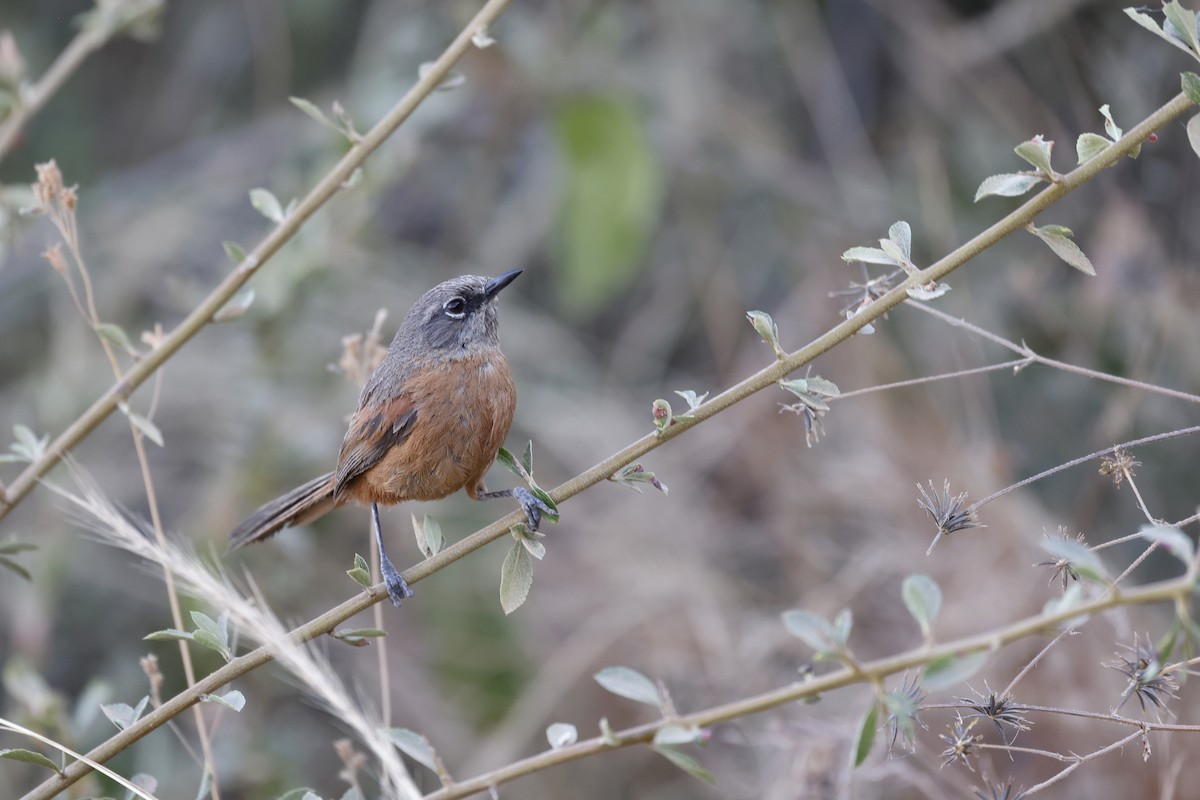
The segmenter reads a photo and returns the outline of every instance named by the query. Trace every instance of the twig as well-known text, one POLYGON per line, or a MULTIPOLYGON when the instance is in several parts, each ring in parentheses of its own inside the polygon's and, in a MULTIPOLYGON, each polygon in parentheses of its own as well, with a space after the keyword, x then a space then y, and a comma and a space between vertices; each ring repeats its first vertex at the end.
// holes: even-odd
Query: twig
POLYGON ((1050 786, 1064 778, 1083 764, 1111 751, 1117 749, 1134 740, 1145 735, 1145 729, 1133 733, 1105 747, 1083 756, 1076 756, 1074 762, 1049 779, 1024 791, 1023 796, 1028 796, 1050 786))

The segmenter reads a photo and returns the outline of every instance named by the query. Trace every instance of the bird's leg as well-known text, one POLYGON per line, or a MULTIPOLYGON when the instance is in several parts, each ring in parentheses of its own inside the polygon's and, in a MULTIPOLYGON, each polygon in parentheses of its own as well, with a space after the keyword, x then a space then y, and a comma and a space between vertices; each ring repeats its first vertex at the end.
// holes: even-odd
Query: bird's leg
POLYGON ((525 487, 517 487, 511 489, 489 492, 483 492, 476 495, 476 500, 486 500, 507 497, 512 497, 517 501, 526 517, 528 528, 532 531, 538 530, 543 513, 552 514, 554 510, 525 487))
POLYGON ((394 566, 385 552, 382 538, 380 518, 377 504, 373 502, 371 508, 374 533, 379 550, 380 560, 380 570, 392 604, 397 607, 401 606, 402 599, 413 596, 413 593, 400 573, 394 566))

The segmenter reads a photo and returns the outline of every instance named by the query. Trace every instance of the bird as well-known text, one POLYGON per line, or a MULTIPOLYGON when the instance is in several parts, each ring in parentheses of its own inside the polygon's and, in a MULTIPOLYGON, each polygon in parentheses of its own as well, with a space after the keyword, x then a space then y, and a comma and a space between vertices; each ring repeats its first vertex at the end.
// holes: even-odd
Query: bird
POLYGON ((495 277, 464 275, 444 281, 422 295, 407 312, 384 357, 363 386, 356 411, 351 418, 334 469, 261 506, 230 533, 230 551, 267 538, 286 528, 310 523, 336 507, 352 502, 370 505, 374 535, 379 548, 381 571, 391 603, 397 606, 413 593, 384 551, 378 507, 408 500, 426 501, 444 498, 462 489, 475 501, 512 496, 520 505, 530 530, 537 530, 543 512, 552 513, 552 509, 525 487, 488 492, 483 479, 509 432, 516 406, 516 391, 509 365, 499 346, 497 295, 524 271, 516 269, 495 277))

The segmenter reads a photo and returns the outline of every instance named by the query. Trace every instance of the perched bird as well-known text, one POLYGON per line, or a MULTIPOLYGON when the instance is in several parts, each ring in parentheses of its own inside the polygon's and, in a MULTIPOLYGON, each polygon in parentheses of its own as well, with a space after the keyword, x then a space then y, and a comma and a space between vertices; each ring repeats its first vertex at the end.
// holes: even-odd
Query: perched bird
POLYGON ((508 433, 515 411, 516 393, 507 360, 499 348, 496 296, 522 272, 519 268, 494 278, 466 275, 443 282, 424 294, 407 312, 383 360, 367 380, 341 447, 335 469, 262 506, 232 532, 230 550, 270 537, 283 528, 309 523, 337 506, 353 501, 371 505, 374 534, 379 545, 382 574, 391 600, 397 606, 413 593, 384 551, 377 505, 440 499, 464 488, 473 500, 512 496, 519 502, 530 528, 536 531, 543 513, 552 510, 525 487, 487 492, 483 479, 508 433))

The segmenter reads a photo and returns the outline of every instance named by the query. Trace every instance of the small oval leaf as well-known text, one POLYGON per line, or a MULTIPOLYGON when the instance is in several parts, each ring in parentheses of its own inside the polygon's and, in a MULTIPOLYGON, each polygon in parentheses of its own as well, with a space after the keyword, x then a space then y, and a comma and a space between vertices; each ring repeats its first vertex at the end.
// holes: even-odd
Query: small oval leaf
POLYGON ((860 766, 867 758, 873 746, 877 731, 877 721, 879 705, 877 702, 872 702, 859 727, 854 748, 854 767, 860 766))
POLYGON ((427 738, 423 735, 407 728, 388 728, 383 731, 402 752, 433 771, 438 772, 435 750, 427 738))
POLYGON ((594 679, 607 691, 632 700, 656 707, 660 706, 661 700, 657 685, 643 674, 633 669, 622 666, 604 668, 594 675, 594 679))
POLYGON ((927 575, 921 574, 913 574, 905 578, 902 585, 902 597, 905 605, 909 612, 916 620, 924 633, 928 635, 932 624, 939 612, 942 602, 942 593, 937 583, 927 575))
POLYGON ((558 749, 576 743, 578 736, 576 726, 566 723, 553 723, 546 728, 546 737, 549 744, 552 749, 558 749))
POLYGON ((922 682, 928 691, 936 691, 957 685, 969 679, 981 669, 989 657, 989 653, 985 650, 961 655, 949 654, 933 660, 926 667, 923 674, 922 682))
POLYGON ((0 758, 23 762, 46 768, 57 773, 60 773, 59 767, 51 760, 42 754, 29 750, 21 748, 15 748, 11 749, 0 749, 0 758))

